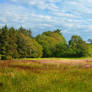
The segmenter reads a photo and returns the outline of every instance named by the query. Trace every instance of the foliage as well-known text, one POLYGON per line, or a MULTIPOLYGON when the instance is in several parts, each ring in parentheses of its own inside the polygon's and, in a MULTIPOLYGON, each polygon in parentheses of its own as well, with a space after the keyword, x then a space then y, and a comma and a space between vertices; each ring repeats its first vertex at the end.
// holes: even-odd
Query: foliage
POLYGON ((92 39, 88 39, 89 42, 92 43, 92 39))
POLYGON ((12 56, 8 55, 2 55, 1 60, 12 60, 13 59, 12 56))
POLYGON ((0 54, 5 55, 7 55, 8 48, 7 48, 9 45, 9 35, 8 31, 9 31, 7 27, 8 26, 4 26, 1 31, 0 36, 0 54))
POLYGON ((32 32, 29 28, 29 30, 24 28, 21 26, 18 30, 19 32, 25 34, 27 36, 28 36, 32 38, 32 32))
POLYGON ((27 30, 21 27, 17 30, 14 28, 13 27, 9 28, 6 26, 4 26, 4 28, 3 26, 1 30, 0 28, 0 51, 1 59, 5 59, 18 58, 37 57, 41 57, 42 55, 42 46, 36 41, 34 40, 36 39, 32 38, 32 32, 29 30, 27 30))
POLYGON ((9 59, 13 58, 11 59, 20 58, 29 58, 46 57, 90 57, 88 56, 92 57, 92 41, 91 39, 87 40, 91 42, 89 43, 86 43, 80 36, 74 35, 72 37, 69 42, 69 44, 67 44, 67 43, 63 35, 62 36, 62 31, 58 29, 53 31, 43 32, 42 34, 35 36, 37 37, 32 37, 32 32, 29 28, 29 30, 22 27, 21 27, 17 29, 13 28, 14 27, 8 28, 6 24, 5 26, 3 26, 0 30, 0 59, 9 59))
POLYGON ((87 51, 87 47, 88 49, 86 42, 82 40, 83 39, 79 36, 75 35, 74 34, 69 42, 69 46, 70 54, 75 57, 87 56, 88 52, 87 51))
POLYGON ((55 56, 58 57, 66 57, 67 55, 67 45, 66 44, 58 43, 56 46, 56 51, 55 56))
POLYGON ((22 33, 21 32, 18 36, 18 43, 17 41, 18 45, 18 51, 21 58, 26 58, 37 57, 41 57, 42 55, 42 49, 41 45, 40 45, 33 39, 27 36, 26 36, 22 33))
POLYGON ((37 41, 42 45, 43 49, 43 57, 51 57, 53 54, 54 47, 56 43, 56 40, 54 38, 44 35, 38 35, 36 38, 37 41))
MULTIPOLYGON (((36 37, 36 40, 42 45, 43 48, 43 57, 54 57, 57 56, 58 52, 57 52, 57 44, 61 43, 63 45, 65 46, 66 45, 66 41, 62 35, 62 34, 58 33, 57 31, 51 32, 52 31, 44 32, 43 34, 39 35, 36 37)), ((58 48, 59 49, 59 48, 58 48)), ((58 50, 59 51, 59 50, 58 50)), ((62 52, 61 53, 62 53, 62 52)))
POLYGON ((17 45, 18 47, 17 40, 17 32, 16 31, 12 26, 9 30, 8 34, 9 38, 8 43, 9 41, 9 44, 7 48, 8 49, 7 54, 13 58, 17 58, 18 56, 17 45))
POLYGON ((88 56, 91 57, 92 57, 92 44, 88 44, 88 49, 87 47, 88 52, 88 56))

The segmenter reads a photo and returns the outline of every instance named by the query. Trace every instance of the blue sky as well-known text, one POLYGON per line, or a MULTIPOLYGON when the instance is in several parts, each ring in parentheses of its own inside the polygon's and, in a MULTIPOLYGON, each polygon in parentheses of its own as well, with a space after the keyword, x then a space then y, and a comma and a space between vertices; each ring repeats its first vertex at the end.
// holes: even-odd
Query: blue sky
POLYGON ((63 30, 62 31, 63 35, 65 36, 68 41, 72 35, 78 35, 82 36, 83 39, 87 41, 90 37, 92 40, 92 0, 0 0, 0 27, 1 27, 6 24, 10 27, 13 26, 16 28, 20 27, 22 25, 24 27, 29 29, 30 28, 32 29, 33 35, 36 35, 43 32, 43 31, 54 30, 58 28, 63 30))

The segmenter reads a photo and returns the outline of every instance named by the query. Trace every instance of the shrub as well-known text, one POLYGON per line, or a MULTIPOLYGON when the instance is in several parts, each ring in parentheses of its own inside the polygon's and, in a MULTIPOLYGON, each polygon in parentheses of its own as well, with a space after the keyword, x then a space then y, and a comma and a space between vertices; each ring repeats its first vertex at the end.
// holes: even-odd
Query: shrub
POLYGON ((12 57, 8 55, 3 55, 1 58, 1 60, 12 60, 12 57))

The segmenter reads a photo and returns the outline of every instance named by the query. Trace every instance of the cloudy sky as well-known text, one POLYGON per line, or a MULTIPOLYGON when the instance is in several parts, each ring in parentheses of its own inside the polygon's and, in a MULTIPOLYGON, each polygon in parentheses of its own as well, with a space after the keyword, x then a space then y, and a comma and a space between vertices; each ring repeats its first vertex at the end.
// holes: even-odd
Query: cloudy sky
POLYGON ((87 41, 87 39, 92 38, 92 0, 0 0, 0 27, 1 27, 6 24, 10 27, 13 26, 16 28, 19 28, 17 27, 22 26, 29 29, 30 28, 31 28, 34 36, 38 34, 44 32, 42 31, 54 30, 58 28, 63 30, 62 31, 63 35, 65 36, 68 41, 72 35, 75 34, 82 36, 83 39, 87 41))

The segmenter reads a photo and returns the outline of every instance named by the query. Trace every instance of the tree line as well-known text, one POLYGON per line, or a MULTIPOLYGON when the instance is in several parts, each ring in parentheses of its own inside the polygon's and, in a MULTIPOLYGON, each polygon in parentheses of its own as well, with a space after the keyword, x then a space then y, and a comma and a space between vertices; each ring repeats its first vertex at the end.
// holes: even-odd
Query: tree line
POLYGON ((3 60, 9 59, 22 58, 32 58, 49 57, 92 57, 92 39, 87 40, 91 43, 89 43, 85 42, 81 37, 77 35, 73 35, 69 41, 67 44, 67 42, 63 35, 62 36, 61 30, 57 29, 58 30, 43 32, 43 33, 36 36, 37 37, 32 37, 32 31, 30 30, 24 29, 26 28, 21 27, 17 29, 13 28, 15 27, 8 28, 7 26, 3 26, 0 30, 0 59, 3 60))

